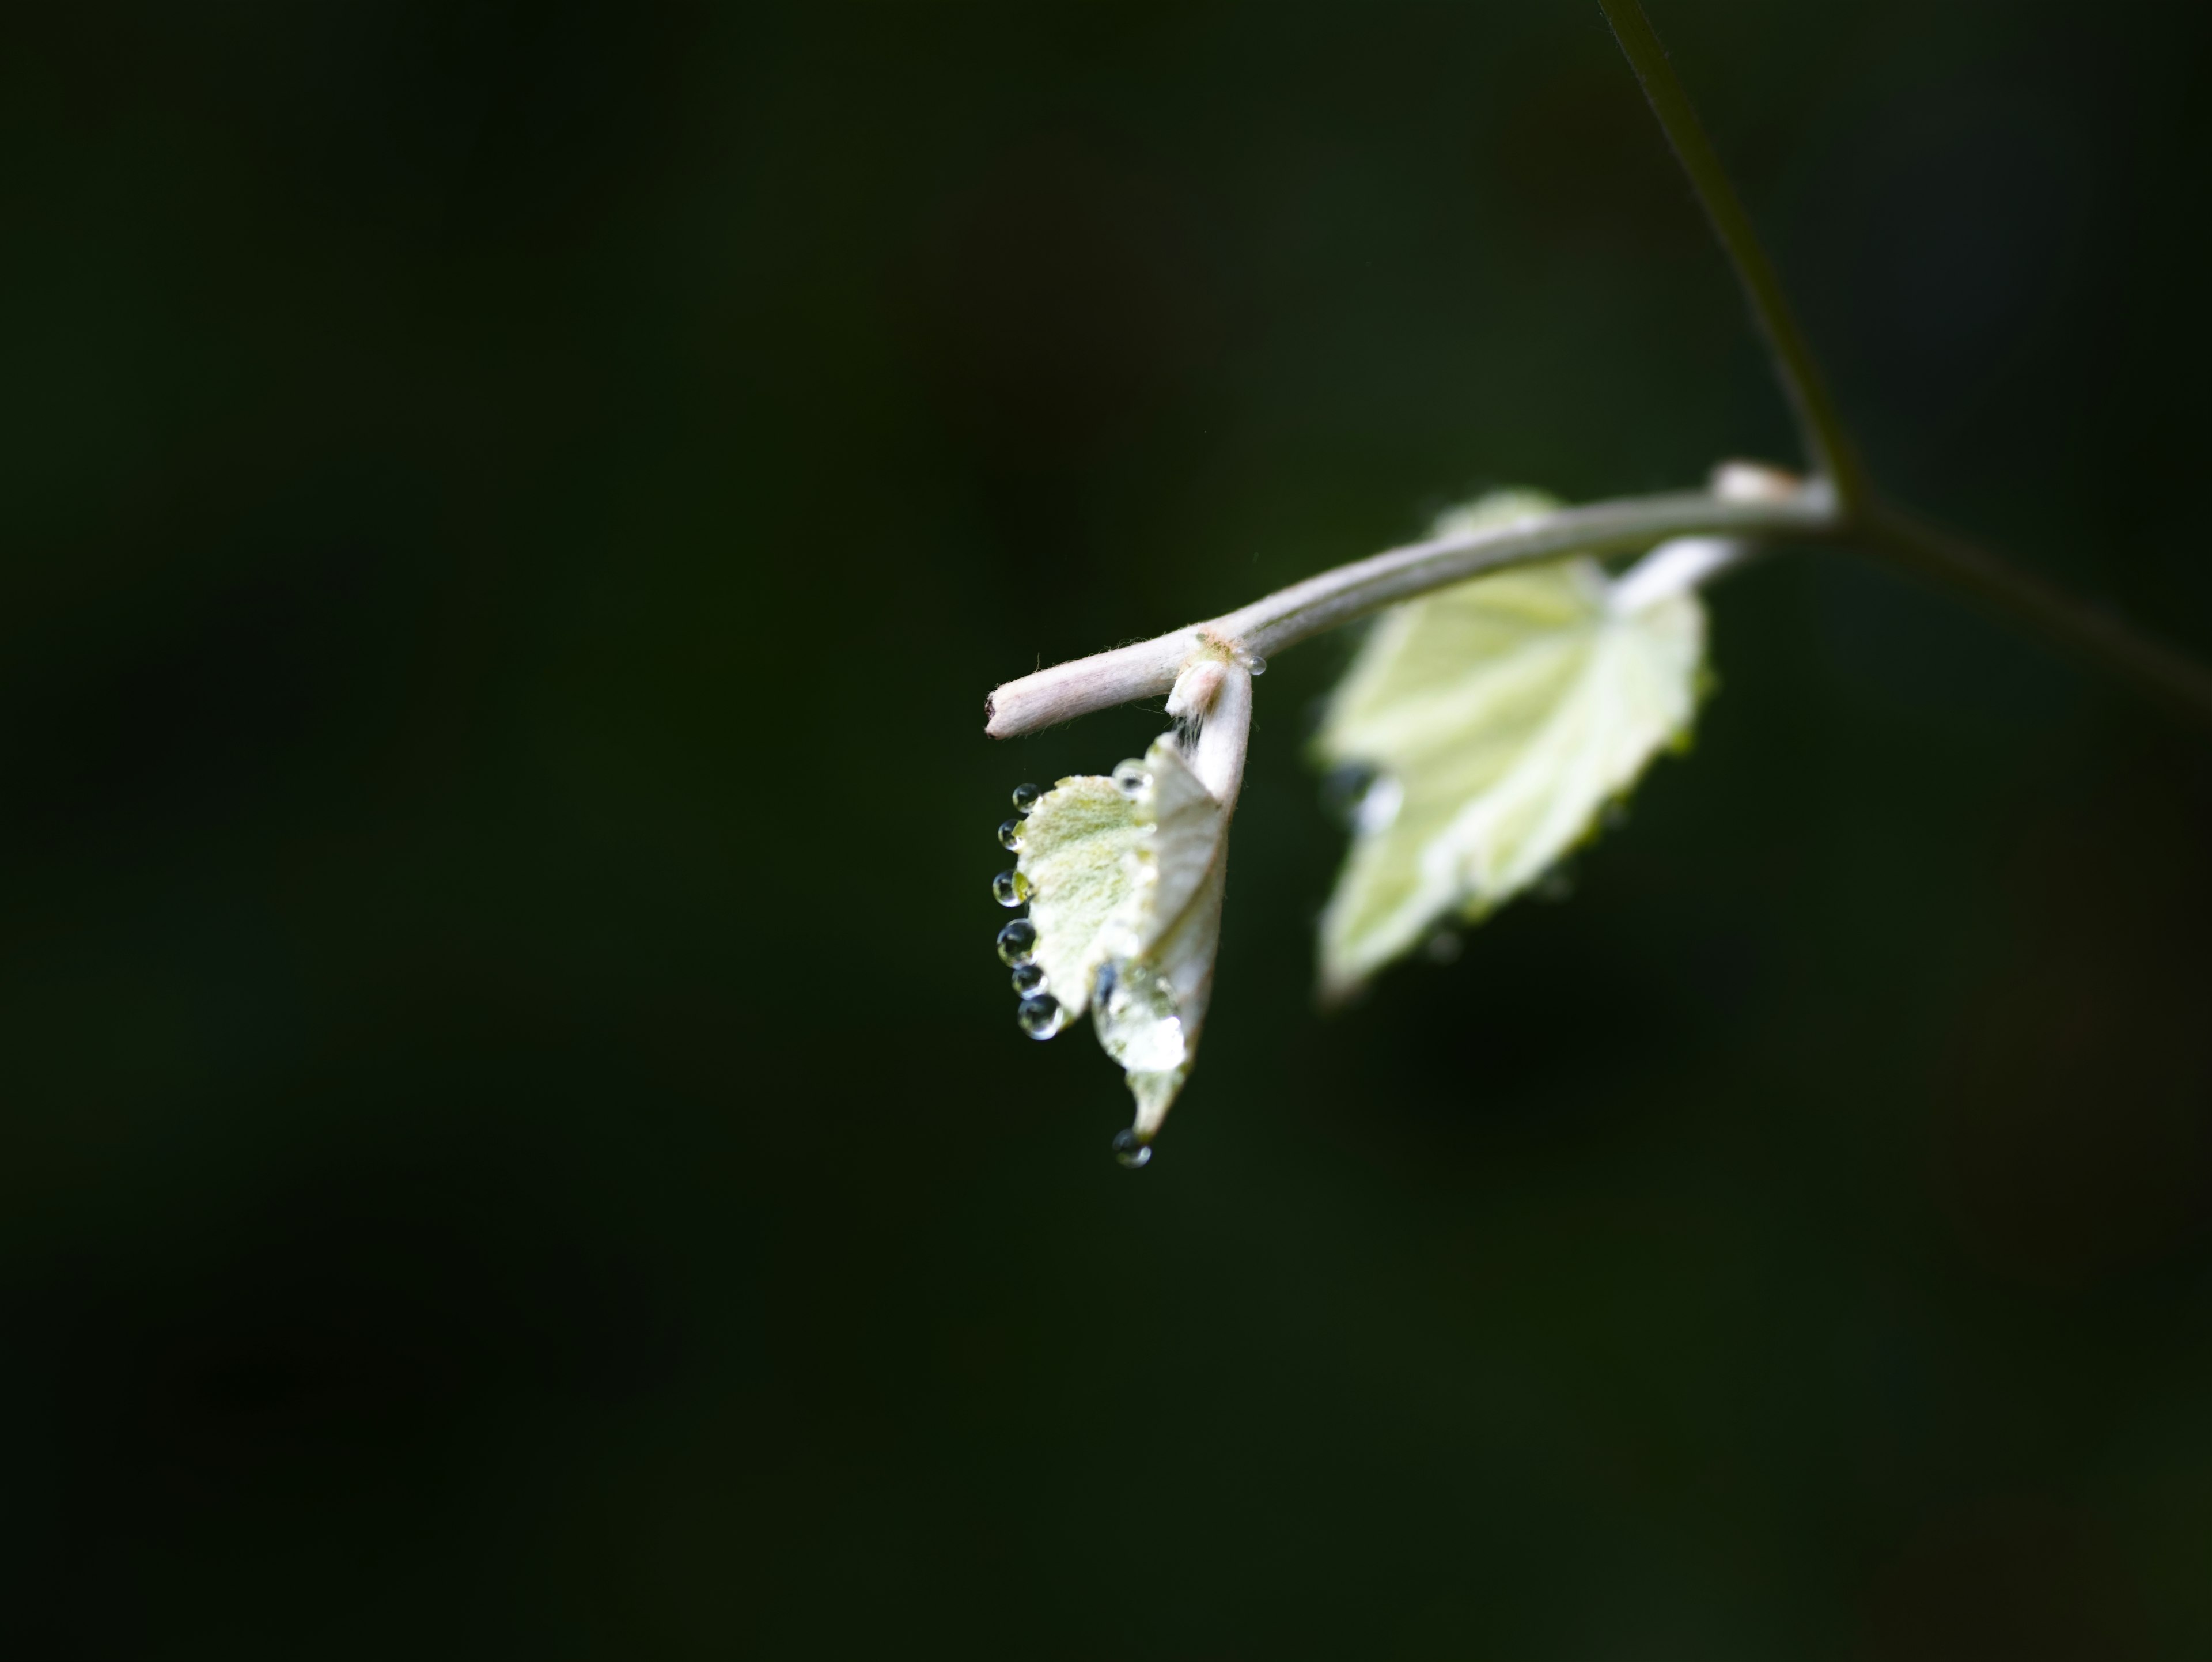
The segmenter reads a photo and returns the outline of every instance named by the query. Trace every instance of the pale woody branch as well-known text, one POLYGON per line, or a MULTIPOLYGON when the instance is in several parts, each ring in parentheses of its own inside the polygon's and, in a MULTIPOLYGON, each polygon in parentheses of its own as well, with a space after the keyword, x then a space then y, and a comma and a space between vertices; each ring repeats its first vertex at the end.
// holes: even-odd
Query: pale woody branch
POLYGON ((1480 575, 1572 554, 1601 555, 1643 549, 1674 537, 1706 536, 1760 540, 1830 537, 1839 529, 1831 493, 1818 484, 1778 492, 1766 470, 1723 469, 1716 492, 1680 492, 1583 505, 1474 533, 1449 536, 1391 550, 1305 580, 1231 613, 1146 641, 1052 667, 1000 685, 988 700, 987 732, 995 739, 1018 736, 1095 711, 1170 691, 1185 665, 1212 645, 1255 661, 1376 610, 1480 575))

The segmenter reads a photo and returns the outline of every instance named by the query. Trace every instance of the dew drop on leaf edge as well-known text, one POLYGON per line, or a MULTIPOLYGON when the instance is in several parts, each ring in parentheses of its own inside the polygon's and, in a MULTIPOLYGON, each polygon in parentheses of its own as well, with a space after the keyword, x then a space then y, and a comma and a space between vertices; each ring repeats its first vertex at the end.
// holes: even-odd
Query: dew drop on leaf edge
POLYGON ((1010 869, 998 874, 993 880, 992 890, 994 899, 1002 906, 1011 908, 1023 904, 1031 897, 1031 886, 1028 880, 1017 870, 1010 869))
POLYGON ((1048 1039, 1060 1032, 1061 1008, 1058 1000, 1048 992, 1024 999, 1017 1010, 1018 1021, 1023 1031, 1030 1037, 1041 1040, 1048 1039))
POLYGON ((1034 952, 1037 934, 1035 924, 1026 918, 1012 921, 1000 931, 997 939, 998 953, 1003 962, 1010 965, 1018 965, 1028 963, 1034 952))
POLYGON ((1029 961, 1024 961, 1013 968, 1011 978, 1012 989, 1020 997, 1027 999, 1043 992, 1047 976, 1042 966, 1029 961))
POLYGON ((1011 851, 1019 851, 1022 846, 1022 819, 1016 817, 1005 821, 998 830, 997 837, 1001 846, 1011 851))
POLYGON ((1029 813, 1043 793, 1040 787, 1033 783, 1024 783, 1016 788, 1012 794, 1012 805, 1022 814, 1029 813))
POLYGON ((1142 791, 1149 781, 1149 775, 1142 762, 1131 758, 1117 764, 1113 771, 1112 779, 1116 787, 1127 795, 1134 796, 1142 791))
POLYGON ((1132 1129, 1125 1129, 1114 1135, 1111 1147, 1116 1161, 1126 1169, 1133 1170, 1140 1169, 1150 1162, 1153 1152, 1150 1143, 1141 1138, 1132 1129))

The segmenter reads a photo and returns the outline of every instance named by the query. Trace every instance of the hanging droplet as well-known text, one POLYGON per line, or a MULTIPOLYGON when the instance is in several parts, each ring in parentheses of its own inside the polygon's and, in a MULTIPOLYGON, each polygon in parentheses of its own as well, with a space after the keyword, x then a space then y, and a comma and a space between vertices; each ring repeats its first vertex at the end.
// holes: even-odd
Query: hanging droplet
POLYGON ((1352 817, 1352 829, 1362 836, 1376 836, 1391 828, 1404 803, 1404 788, 1398 776, 1380 773, 1360 798, 1352 817))
POLYGON ((1013 805, 1019 813, 1025 814, 1030 811, 1043 793, 1040 787, 1033 783, 1024 783, 1016 788, 1012 797, 1013 805))
POLYGON ((1003 822, 998 831, 998 839, 1003 847, 1012 851, 1018 851, 1022 846, 1022 819, 1018 817, 1003 822))
POLYGON ((1098 969, 1091 1007, 1100 1044, 1115 1061, 1131 1072, 1168 1073, 1188 1063, 1189 1050, 1178 1000, 1170 982, 1142 963, 1109 959, 1098 969))
POLYGON ((1037 934, 1035 925, 1027 918, 1013 920, 1002 928, 997 938, 997 949, 1002 961, 1010 965, 1019 965, 1028 963, 1034 952, 1037 934))
POLYGON ((1058 1000, 1048 992, 1024 999, 1018 1008, 1018 1021, 1023 1031, 1033 1038, 1042 1040, 1054 1037, 1062 1026, 1061 1007, 1058 1000))
POLYGON ((1046 983, 1046 974, 1042 967, 1032 962, 1025 960, 1016 965, 1013 969, 1011 982, 1013 991, 1021 997, 1026 999, 1042 992, 1046 983))
POLYGON ((1134 1130, 1126 1129, 1115 1134, 1111 1144, 1115 1160, 1125 1168, 1132 1170, 1140 1169, 1149 1163, 1153 1151, 1149 1142, 1139 1137, 1134 1130))
POLYGON ((1324 805, 1332 816, 1348 827, 1356 825, 1361 803, 1380 775, 1377 770, 1364 763, 1351 762, 1334 766, 1322 777, 1322 790, 1324 805))
POLYGON ((1149 782, 1149 773, 1140 761, 1131 758, 1118 764, 1113 771, 1113 782, 1127 795, 1134 796, 1140 793, 1149 782))
POLYGON ((1246 654, 1242 661, 1249 674, 1255 679, 1265 674, 1267 667, 1267 661, 1265 657, 1256 654, 1246 654))
POLYGON ((1016 869, 1000 872, 994 880, 992 888, 994 897, 1000 905, 1010 908, 1023 904, 1030 898, 1033 890, 1029 880, 1016 869))

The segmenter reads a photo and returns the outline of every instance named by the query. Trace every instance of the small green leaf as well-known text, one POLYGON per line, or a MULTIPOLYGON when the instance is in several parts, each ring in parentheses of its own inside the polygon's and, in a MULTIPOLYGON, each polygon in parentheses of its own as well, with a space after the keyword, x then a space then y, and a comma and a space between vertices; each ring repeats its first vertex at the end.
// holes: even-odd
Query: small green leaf
POLYGON ((1037 801, 1022 828, 1018 870, 1027 883, 1036 937, 1033 957, 1067 1021, 1090 1009, 1103 1048, 1124 1068, 1138 1107, 1135 1130, 1146 1140, 1156 1131, 1187 1076, 1210 995, 1225 876, 1227 813, 1195 776, 1171 736, 1153 742, 1143 760, 1109 776, 1081 776, 1063 779, 1037 801))
MULTIPOLYGON (((1334 695, 1315 750, 1324 764, 1372 776, 1353 813, 1353 845, 1322 923, 1321 979, 1325 998, 1346 996, 1448 920, 1475 921, 1535 881, 1592 831, 1604 807, 1629 790, 1656 751, 1686 731, 1695 712, 1705 639, 1704 612, 1692 594, 1669 595, 1631 610, 1595 560, 1573 558, 1477 578, 1394 609, 1380 618, 1334 695)), ((1439 522, 1438 534, 1501 524, 1557 505, 1536 492, 1499 492, 1439 522)))
POLYGON ((1030 919, 1038 933, 1032 957, 1068 1021, 1085 1014, 1098 965, 1105 958, 1107 929, 1133 897, 1136 877, 1135 853, 1146 835, 1136 801, 1107 776, 1079 776, 1063 779, 1037 801, 1022 827, 1018 869, 1030 886, 1030 919))

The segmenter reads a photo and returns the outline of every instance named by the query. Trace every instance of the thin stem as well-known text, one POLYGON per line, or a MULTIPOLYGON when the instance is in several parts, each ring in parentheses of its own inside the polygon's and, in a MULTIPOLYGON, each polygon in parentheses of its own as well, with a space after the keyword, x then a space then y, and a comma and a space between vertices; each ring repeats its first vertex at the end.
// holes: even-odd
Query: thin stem
POLYGON ((1743 205, 1638 0, 1598 0, 1741 284, 1797 418, 1802 438, 1816 471, 1832 481, 1845 514, 1856 511, 1869 496, 1864 470, 1770 259, 1756 235, 1743 205))
POLYGON ((2188 718, 2212 725, 2212 673, 2202 664, 2136 632, 2117 618, 1978 545, 1894 508, 1878 503, 1871 506, 1854 532, 1869 548, 1903 569, 1938 581, 1969 599, 2024 624, 2067 654, 2117 674, 2188 718))
POLYGON ((1261 658, 1376 610, 1485 573, 1572 554, 1599 555, 1644 549, 1675 537, 1707 536, 1765 539, 1824 538, 1840 529, 1831 493, 1817 484, 1792 492, 1745 498, 1692 491, 1629 498, 1562 509, 1504 526, 1412 545, 1349 563, 1287 587, 1235 612, 1143 642, 1049 668, 1000 685, 988 701, 987 732, 994 738, 1018 736, 1090 712, 1168 692, 1194 655, 1221 648, 1261 658))
POLYGON ((1389 605, 1485 572, 1571 553, 1601 555, 1648 548, 1658 541, 1685 535, 1804 536, 1827 533, 1838 526, 1832 500, 1825 489, 1809 488, 1778 499, 1735 500, 1702 492, 1673 493, 1571 507, 1495 530, 1441 538, 1370 557, 1285 588, 1215 621, 1213 630, 1251 653, 1266 655, 1389 605))

